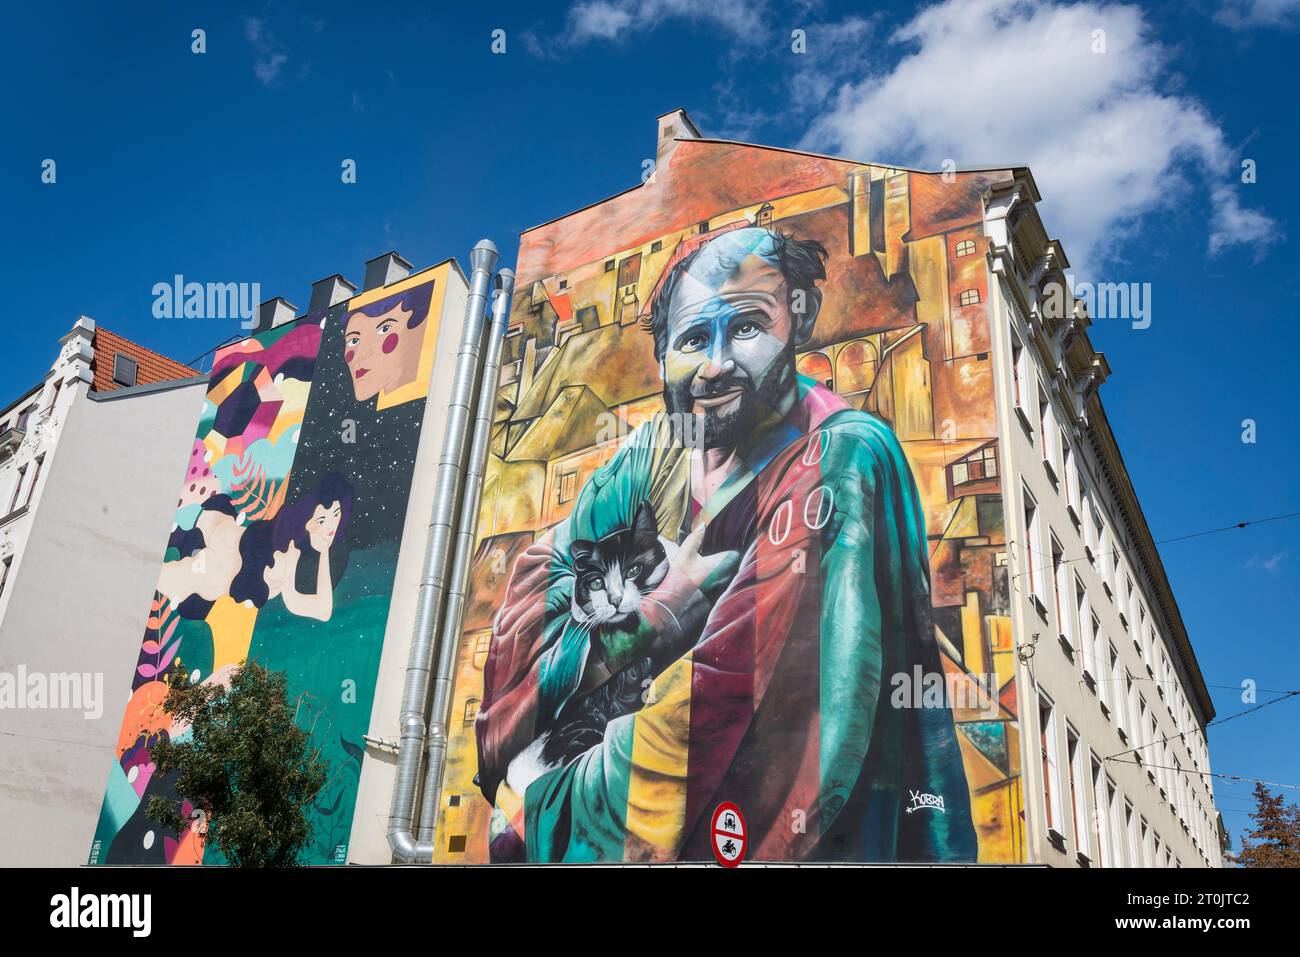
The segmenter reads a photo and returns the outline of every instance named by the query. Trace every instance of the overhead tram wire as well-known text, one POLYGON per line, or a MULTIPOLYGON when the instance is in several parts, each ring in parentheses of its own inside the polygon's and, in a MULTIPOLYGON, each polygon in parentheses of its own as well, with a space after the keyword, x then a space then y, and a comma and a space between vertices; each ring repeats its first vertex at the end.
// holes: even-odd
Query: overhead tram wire
MULTIPOLYGON (((1238 522, 1230 525, 1208 529, 1154 541, 1155 545, 1168 544, 1205 536, 1291 518, 1300 517, 1300 511, 1293 512, 1238 522)), ((1035 566, 1035 570, 1044 572, 1058 564, 1070 564, 1080 561, 1091 560, 1085 555, 1067 559, 1063 558, 1058 562, 1051 562, 1042 566, 1035 566)), ((1104 553, 1098 553, 1097 558, 1111 558, 1122 553, 1119 547, 1104 553)), ((1051 559, 1050 555, 1025 543, 1028 550, 1044 557, 1051 559)), ((1012 581, 1030 573, 1029 569, 1011 575, 1012 581)))

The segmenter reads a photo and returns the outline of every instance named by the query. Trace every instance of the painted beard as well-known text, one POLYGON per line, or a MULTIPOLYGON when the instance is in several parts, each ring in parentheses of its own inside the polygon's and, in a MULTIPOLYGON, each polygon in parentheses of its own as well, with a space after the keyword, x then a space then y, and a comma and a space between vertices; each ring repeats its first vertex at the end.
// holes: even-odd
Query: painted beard
MULTIPOLYGON (((739 388, 740 394, 732 406, 724 411, 707 409, 700 413, 704 416, 703 445, 706 449, 731 448, 741 444, 739 440, 751 432, 756 423, 765 415, 779 416, 777 411, 794 378, 795 350, 792 343, 787 343, 781 354, 774 360, 757 386, 747 377, 729 377, 716 383, 710 392, 717 393, 739 388)), ((692 413, 694 405, 690 380, 675 384, 665 384, 664 397, 667 410, 674 413, 692 413)))

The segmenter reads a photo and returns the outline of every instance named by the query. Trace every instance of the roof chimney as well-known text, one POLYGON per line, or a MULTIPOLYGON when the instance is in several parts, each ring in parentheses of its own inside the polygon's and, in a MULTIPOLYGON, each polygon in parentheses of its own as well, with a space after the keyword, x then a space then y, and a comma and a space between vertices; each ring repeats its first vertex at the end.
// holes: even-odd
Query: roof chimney
POLYGON ((351 298, 356 292, 356 286, 338 273, 312 283, 310 300, 308 309, 309 313, 325 309, 351 298))
POLYGON ((683 109, 677 109, 657 117, 658 128, 655 148, 656 154, 656 168, 660 167, 677 146, 676 138, 691 139, 701 138, 701 133, 683 109))
POLYGON ((408 276, 414 267, 394 250, 366 262, 364 282, 364 290, 368 291, 400 280, 408 276))
POLYGON ((277 327, 291 321, 296 317, 297 307, 290 303, 282 297, 276 297, 259 304, 257 332, 266 331, 277 327))

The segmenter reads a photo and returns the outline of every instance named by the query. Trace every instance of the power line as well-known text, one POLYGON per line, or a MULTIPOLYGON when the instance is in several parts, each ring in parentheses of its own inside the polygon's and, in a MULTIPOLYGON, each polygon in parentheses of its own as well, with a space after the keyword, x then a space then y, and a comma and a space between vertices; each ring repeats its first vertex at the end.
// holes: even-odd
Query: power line
MULTIPOLYGON (((1300 511, 1293 512, 1238 522, 1230 525, 1208 529, 1154 541, 1154 545, 1159 545, 1177 542, 1261 524, 1293 518, 1300 516, 1300 511)), ((1024 542, 1026 549, 1051 560, 1051 564, 1036 567, 1032 570, 1045 571, 1058 563, 1052 556, 1024 542)), ((1069 564, 1090 559, 1087 555, 1068 559, 1062 558, 1058 564, 1069 564)), ((1117 547, 1108 552, 1099 554, 1095 557, 1113 557, 1122 553, 1122 549, 1117 547)), ((1030 573, 1031 569, 1013 574, 1012 580, 1030 573)))
MULTIPOLYGON (((1185 773, 1190 773, 1214 777, 1231 781, 1245 783, 1262 784, 1269 787, 1300 790, 1300 784, 1286 783, 1268 781, 1247 776, 1233 775, 1220 772, 1202 771, 1187 772, 1187 769, 1182 769, 1152 764, 1144 765, 1139 761, 1127 761, 1117 760, 1117 763, 1127 763, 1152 769, 1159 769, 1175 771, 1181 770, 1185 773)), ((1104 760, 1112 760, 1111 757, 1104 760)))
MULTIPOLYGON (((1280 697, 1258 704, 1253 707, 1210 722, 1203 727, 1207 729, 1250 714, 1270 705, 1284 701, 1300 695, 1300 690, 1279 693, 1280 697)), ((1153 745, 1166 743, 1175 740, 1182 740, 1191 731, 1184 731, 1175 735, 1153 740, 1107 757, 1106 760, 1114 759, 1126 754, 1135 753, 1153 745)))

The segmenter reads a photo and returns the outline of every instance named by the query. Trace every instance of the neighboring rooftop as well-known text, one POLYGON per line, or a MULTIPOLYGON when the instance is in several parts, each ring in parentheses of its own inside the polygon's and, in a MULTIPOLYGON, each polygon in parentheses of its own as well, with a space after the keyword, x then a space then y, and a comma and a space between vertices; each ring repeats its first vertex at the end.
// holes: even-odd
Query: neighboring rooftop
POLYGON ((91 365, 93 373, 92 391, 104 392, 130 386, 145 385, 200 375, 199 371, 130 340, 102 327, 96 327, 93 340, 94 358, 91 365))

